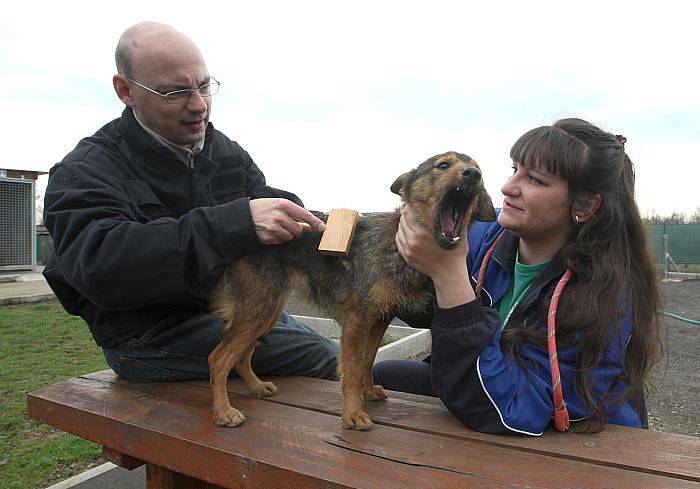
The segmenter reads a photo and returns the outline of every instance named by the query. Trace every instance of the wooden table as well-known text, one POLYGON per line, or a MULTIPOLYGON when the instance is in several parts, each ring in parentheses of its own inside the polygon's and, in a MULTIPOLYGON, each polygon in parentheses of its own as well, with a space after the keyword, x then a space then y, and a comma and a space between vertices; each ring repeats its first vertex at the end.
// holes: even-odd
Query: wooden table
POLYGON ((157 383, 136 383, 119 380, 110 370, 74 378, 27 394, 29 416, 102 445, 107 459, 130 468, 146 463, 148 488, 432 488, 674 488, 700 488, 700 438, 612 426, 600 434, 586 435, 548 431, 542 437, 496 436, 477 433, 461 426, 435 398, 391 392, 389 401, 367 404, 367 410, 376 423, 372 432, 358 432, 341 429, 339 383, 309 378, 276 378, 279 395, 263 400, 248 397, 241 381, 228 382, 233 404, 244 412, 248 420, 239 428, 216 428, 210 414, 211 393, 207 382, 157 383))

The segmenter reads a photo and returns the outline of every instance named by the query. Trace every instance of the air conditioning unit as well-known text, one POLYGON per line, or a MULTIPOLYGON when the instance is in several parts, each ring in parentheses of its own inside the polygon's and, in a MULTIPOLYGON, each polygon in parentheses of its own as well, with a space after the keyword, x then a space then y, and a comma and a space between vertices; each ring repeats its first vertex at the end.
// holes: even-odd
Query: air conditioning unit
POLYGON ((7 170, 0 170, 0 270, 33 269, 36 263, 35 251, 35 242, 36 238, 34 210, 35 198, 35 181, 28 179, 7 178, 7 170))

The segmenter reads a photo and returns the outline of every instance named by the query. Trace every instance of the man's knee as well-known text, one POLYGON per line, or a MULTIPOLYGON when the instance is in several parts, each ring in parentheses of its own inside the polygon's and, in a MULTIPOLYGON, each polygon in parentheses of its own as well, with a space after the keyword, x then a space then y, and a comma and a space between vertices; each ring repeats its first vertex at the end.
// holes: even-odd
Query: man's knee
POLYGON ((311 361, 309 376, 331 380, 339 380, 338 365, 338 361, 340 352, 337 344, 331 340, 325 337, 321 337, 314 349, 314 354, 308 356, 311 361))

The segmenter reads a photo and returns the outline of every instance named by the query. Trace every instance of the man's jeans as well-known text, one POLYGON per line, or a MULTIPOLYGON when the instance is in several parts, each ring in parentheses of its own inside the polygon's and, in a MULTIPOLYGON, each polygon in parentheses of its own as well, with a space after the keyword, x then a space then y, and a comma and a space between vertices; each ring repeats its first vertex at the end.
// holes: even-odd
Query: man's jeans
MULTIPOLYGON (((209 379, 208 356, 220 340, 224 324, 223 320, 210 314, 201 314, 173 327, 162 330, 157 327, 138 338, 132 338, 117 346, 103 349, 108 365, 120 376, 128 380, 145 381, 176 381, 196 379, 209 379)), ((259 342, 252 357, 252 368, 258 376, 281 375, 295 375, 337 380, 337 372, 339 349, 335 343, 283 312, 277 324, 259 342)), ((237 376, 234 368, 230 376, 237 376)))

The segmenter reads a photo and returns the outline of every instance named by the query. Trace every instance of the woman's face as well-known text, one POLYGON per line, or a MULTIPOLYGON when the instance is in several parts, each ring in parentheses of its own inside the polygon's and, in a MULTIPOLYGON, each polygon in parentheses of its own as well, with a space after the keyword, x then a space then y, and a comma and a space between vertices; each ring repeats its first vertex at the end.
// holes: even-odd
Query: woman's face
POLYGON ((522 239, 541 241, 559 241, 563 243, 567 236, 572 222, 570 210, 570 200, 567 182, 558 176, 545 171, 526 167, 514 161, 513 166, 514 173, 503 186, 504 204, 498 219, 501 226, 512 231, 522 239))

